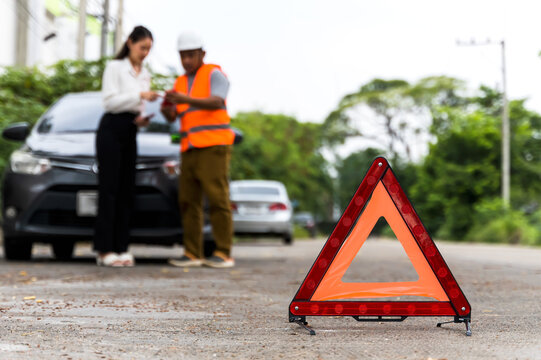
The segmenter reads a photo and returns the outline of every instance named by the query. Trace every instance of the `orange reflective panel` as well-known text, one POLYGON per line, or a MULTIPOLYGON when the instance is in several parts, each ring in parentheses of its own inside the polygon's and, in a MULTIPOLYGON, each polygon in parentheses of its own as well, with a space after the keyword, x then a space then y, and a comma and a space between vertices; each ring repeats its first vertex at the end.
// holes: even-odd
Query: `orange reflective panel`
POLYGON ((382 182, 379 181, 369 201, 354 227, 336 255, 313 295, 310 301, 323 301, 345 299, 360 299, 403 296, 419 296, 433 298, 439 301, 450 301, 406 224, 382 182), (354 283, 341 281, 344 275, 380 217, 384 217, 404 249, 419 277, 418 281, 392 282, 376 282, 354 283))

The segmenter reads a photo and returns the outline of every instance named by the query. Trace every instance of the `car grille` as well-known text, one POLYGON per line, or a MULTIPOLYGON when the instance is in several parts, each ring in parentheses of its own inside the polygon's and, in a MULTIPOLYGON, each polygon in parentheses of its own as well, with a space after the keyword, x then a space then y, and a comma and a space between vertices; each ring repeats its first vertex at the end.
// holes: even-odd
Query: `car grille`
MULTIPOLYGON (((34 225, 57 226, 63 226, 79 228, 93 228, 95 224, 95 217, 78 217, 75 211, 65 210, 39 210, 34 212, 29 221, 29 224, 34 225)), ((179 218, 172 215, 172 212, 147 212, 137 211, 132 215, 131 222, 131 228, 136 229, 165 228, 180 227, 179 218)))
MULTIPOLYGON (((81 190, 96 190, 96 186, 89 185, 89 186, 58 185, 50 188, 43 194, 35 209, 29 217, 27 223, 31 225, 52 226, 58 226, 76 228, 93 228, 95 223, 95 217, 79 217, 76 212, 75 208, 77 192, 81 190)), ((168 228, 180 228, 180 217, 176 205, 156 188, 142 186, 136 188, 135 210, 131 218, 132 226, 133 229, 168 228)))
MULTIPOLYGON (((76 185, 64 184, 61 185, 56 185, 49 188, 48 192, 54 192, 73 193, 75 197, 75 195, 78 191, 83 190, 93 190, 97 191, 97 186, 93 185, 82 185, 78 184, 76 185)), ((147 186, 136 186, 136 195, 150 194, 161 195, 160 191, 153 187, 147 186)))

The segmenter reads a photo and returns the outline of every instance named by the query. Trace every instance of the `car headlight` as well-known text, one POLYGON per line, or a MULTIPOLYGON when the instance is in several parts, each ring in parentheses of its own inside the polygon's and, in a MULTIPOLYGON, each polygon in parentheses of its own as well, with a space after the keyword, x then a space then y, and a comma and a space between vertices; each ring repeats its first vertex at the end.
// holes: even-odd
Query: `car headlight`
POLYGON ((162 169, 165 174, 171 176, 178 176, 180 173, 180 162, 176 160, 171 160, 164 162, 162 165, 162 169))
POLYGON ((15 150, 12 154, 10 158, 10 164, 11 168, 14 173, 22 174, 37 175, 42 174, 46 172, 51 169, 51 164, 49 160, 50 159, 37 157, 27 152, 19 150, 15 150))

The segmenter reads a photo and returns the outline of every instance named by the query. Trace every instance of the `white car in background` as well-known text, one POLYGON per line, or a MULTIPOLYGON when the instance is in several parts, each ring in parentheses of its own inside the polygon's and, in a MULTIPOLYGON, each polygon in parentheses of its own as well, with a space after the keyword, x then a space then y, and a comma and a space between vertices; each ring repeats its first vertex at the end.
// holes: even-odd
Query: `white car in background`
POLYGON ((230 194, 233 219, 234 231, 236 235, 264 236, 281 236, 285 244, 293 243, 292 206, 285 187, 281 182, 265 180, 240 180, 230 182, 230 194))

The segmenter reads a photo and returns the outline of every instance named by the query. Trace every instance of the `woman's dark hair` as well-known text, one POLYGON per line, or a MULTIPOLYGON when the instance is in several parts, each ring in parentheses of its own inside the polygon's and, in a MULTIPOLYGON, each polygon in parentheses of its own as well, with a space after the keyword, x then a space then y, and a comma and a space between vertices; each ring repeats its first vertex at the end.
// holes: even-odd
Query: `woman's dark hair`
MULTIPOLYGON (((135 43, 146 38, 153 40, 152 33, 148 29, 143 26, 136 26, 127 38, 133 43, 135 43)), ((115 57, 115 59, 123 59, 128 56, 130 51, 128 45, 128 40, 126 40, 120 50, 115 57)))

